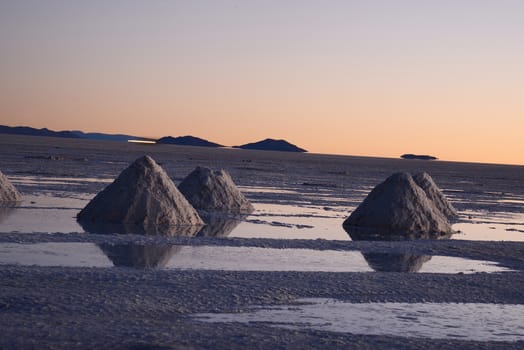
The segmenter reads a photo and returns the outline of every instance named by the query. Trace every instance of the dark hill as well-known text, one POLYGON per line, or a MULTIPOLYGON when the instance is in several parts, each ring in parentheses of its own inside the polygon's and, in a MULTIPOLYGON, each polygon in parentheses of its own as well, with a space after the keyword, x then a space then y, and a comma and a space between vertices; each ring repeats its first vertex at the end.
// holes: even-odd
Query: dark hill
POLYGON ((435 160, 438 158, 433 156, 427 155, 423 155, 407 154, 403 154, 401 157, 401 158, 405 159, 409 159, 428 160, 435 160))
POLYGON ((84 133, 80 131, 74 131, 75 133, 79 135, 80 138, 89 139, 100 140, 117 141, 121 141, 126 142, 129 140, 151 140, 144 138, 130 135, 122 134, 116 134, 94 133, 84 133))
POLYGON ((300 148, 295 145, 288 142, 284 140, 266 139, 261 141, 247 144, 239 146, 234 146, 234 148, 248 149, 255 150, 280 151, 289 152, 308 152, 304 149, 300 148))
POLYGON ((159 139, 157 141, 158 144, 165 144, 184 145, 188 146, 209 147, 223 147, 225 146, 196 137, 191 136, 187 136, 175 137, 167 136, 159 139))
POLYGON ((38 136, 57 137, 68 138, 105 140, 116 141, 141 140, 148 140, 150 139, 130 135, 120 134, 89 133, 85 133, 81 131, 54 131, 46 128, 38 129, 30 127, 20 126, 13 127, 0 125, 0 134, 8 134, 21 135, 38 136))
POLYGON ((81 137, 74 132, 70 131, 53 131, 46 128, 38 129, 29 127, 21 126, 12 127, 8 126, 0 125, 0 133, 5 134, 25 135, 34 136, 62 137, 63 138, 79 138, 81 137))

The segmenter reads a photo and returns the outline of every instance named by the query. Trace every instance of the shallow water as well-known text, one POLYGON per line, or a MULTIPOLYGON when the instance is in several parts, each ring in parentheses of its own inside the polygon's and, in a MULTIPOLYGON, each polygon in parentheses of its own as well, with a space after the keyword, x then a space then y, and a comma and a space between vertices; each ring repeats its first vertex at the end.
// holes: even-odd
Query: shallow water
MULTIPOLYGON (((300 206, 281 203, 274 204, 262 203, 254 203, 255 212, 239 221, 220 226, 220 223, 207 227, 207 236, 254 238, 347 240, 351 239, 342 227, 342 223, 353 208, 349 207, 326 207, 310 205, 304 205, 300 206)), ((0 233, 10 233, 14 232, 25 233, 45 232, 56 233, 85 232, 84 228, 76 222, 76 215, 88 202, 94 196, 83 193, 71 193, 60 191, 52 191, 33 195, 24 196, 24 201, 16 208, 2 208, 0 214, 0 233)), ((474 240, 491 240, 524 241, 524 213, 499 213, 472 211, 461 212, 462 221, 453 225, 453 229, 461 232, 452 236, 451 239, 474 240)))
POLYGON ((68 185, 80 183, 111 183, 114 179, 101 178, 79 177, 57 177, 35 176, 10 176, 9 179, 14 185, 39 186, 44 185, 68 185))
POLYGON ((189 269, 240 271, 313 271, 336 272, 371 272, 375 271, 390 272, 452 273, 474 273, 485 272, 489 273, 511 271, 492 262, 450 257, 400 254, 364 253, 353 251, 340 251, 301 249, 283 249, 243 247, 158 245, 141 245, 129 244, 119 245, 84 243, 51 243, 21 244, 1 243, 0 248, 0 264, 75 267, 106 267, 119 266, 139 268, 189 269))
POLYGON ((0 244, 0 264, 12 264, 30 266, 53 266, 76 267, 112 267, 113 265, 96 244, 92 243, 63 243, 12 244, 0 244))
POLYGON ((331 299, 301 299, 297 302, 308 303, 304 305, 276 306, 271 308, 253 307, 253 311, 249 312, 229 314, 195 314, 195 318, 204 322, 232 322, 253 323, 260 322, 290 329, 312 329, 326 331, 367 335, 378 335, 408 337, 442 339, 456 339, 482 341, 515 341, 524 340, 524 305, 516 305, 460 303, 347 303, 331 299))

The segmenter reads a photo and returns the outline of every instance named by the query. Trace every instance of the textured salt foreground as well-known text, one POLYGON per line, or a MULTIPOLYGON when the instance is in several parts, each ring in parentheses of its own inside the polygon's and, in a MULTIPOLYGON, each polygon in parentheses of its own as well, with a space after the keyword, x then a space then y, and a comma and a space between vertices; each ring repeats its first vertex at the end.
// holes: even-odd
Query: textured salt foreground
MULTIPOLYGON (((516 242, 473 242, 448 240, 391 242, 257 239, 82 234, 24 234, 20 233, 0 233, 0 243, 91 242, 109 247, 122 243, 245 246, 345 250, 357 250, 367 254, 442 255, 494 261, 518 271, 499 274, 419 274, 392 272, 362 273, 292 272, 184 271, 142 270, 127 267, 109 268, 56 268, 8 265, 0 266, 0 330, 0 348, 60 348, 175 349, 315 348, 367 348, 518 349, 524 347, 522 342, 482 342, 469 340, 416 338, 397 335, 363 335, 306 329, 282 329, 271 323, 207 323, 197 319, 195 314, 252 312, 254 306, 294 305, 300 298, 328 298, 357 303, 377 302, 442 303, 524 304, 522 293, 524 286, 524 244, 516 242)), ((16 183, 25 196, 49 191, 66 196, 95 195, 136 158, 149 152, 178 183, 198 165, 227 169, 243 190, 248 186, 263 189, 246 197, 254 203, 277 203, 299 206, 302 210, 309 205, 327 207, 345 214, 360 204, 369 191, 387 175, 400 171, 416 174, 424 170, 432 175, 464 219, 470 217, 486 220, 486 213, 521 214, 524 195, 524 168, 517 167, 437 162, 426 162, 295 154, 279 154, 221 149, 204 150, 172 146, 148 146, 66 140, 21 139, 3 136, 0 140, 0 156, 9 176, 47 177, 54 182, 34 184, 16 183), (282 189, 281 193, 261 191, 270 187, 282 189), (60 181, 74 177, 79 181, 60 181)), ((146 251, 136 253, 145 258, 140 266, 161 266, 172 252, 166 250, 150 260, 146 251)), ((106 250, 122 267, 126 262, 116 260, 115 250, 106 250)))

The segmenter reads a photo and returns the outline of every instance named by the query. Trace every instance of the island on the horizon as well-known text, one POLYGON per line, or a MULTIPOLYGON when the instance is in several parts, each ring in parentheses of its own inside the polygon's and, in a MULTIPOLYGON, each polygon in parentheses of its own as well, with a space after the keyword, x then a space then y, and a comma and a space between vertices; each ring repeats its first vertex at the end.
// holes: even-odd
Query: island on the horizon
POLYGON ((250 143, 238 146, 232 146, 235 148, 245 149, 252 150, 277 151, 286 152, 308 152, 306 150, 288 142, 289 141, 272 139, 269 138, 264 140, 252 143, 250 143))
POLYGON ((70 130, 56 131, 45 128, 40 129, 26 126, 17 126, 13 127, 4 125, 0 125, 0 134, 22 135, 31 136, 56 137, 64 138, 87 139, 99 140, 116 141, 122 141, 126 142, 130 140, 135 140, 154 141, 150 138, 142 137, 132 135, 120 134, 112 134, 92 132, 88 132, 88 133, 77 130, 70 130))
POLYGON ((408 159, 427 160, 436 160, 439 158, 429 155, 424 155, 408 154, 404 154, 400 156, 403 159, 408 159))
POLYGON ((156 141, 157 144, 164 144, 183 145, 187 146, 208 147, 213 147, 217 148, 220 147, 224 147, 223 145, 216 143, 200 138, 187 135, 189 136, 182 136, 178 137, 166 136, 161 138, 156 141))

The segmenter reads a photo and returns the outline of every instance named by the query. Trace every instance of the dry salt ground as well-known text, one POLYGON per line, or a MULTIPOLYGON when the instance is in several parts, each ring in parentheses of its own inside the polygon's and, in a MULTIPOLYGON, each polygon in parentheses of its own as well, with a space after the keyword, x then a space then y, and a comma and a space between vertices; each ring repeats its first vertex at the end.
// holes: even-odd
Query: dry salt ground
POLYGON ((3 208, 0 217, 0 316, 0 348, 241 349, 250 348, 427 348, 516 349, 524 347, 522 329, 524 246, 524 172, 522 167, 226 150, 211 150, 163 145, 147 146, 1 135, 0 141, 1 169, 25 197, 18 208, 3 208), (227 170, 256 211, 241 220, 226 235, 185 237, 86 234, 74 219, 77 212, 128 165, 143 154, 150 154, 177 184, 198 165, 227 170), (340 225, 373 187, 391 174, 400 171, 429 173, 462 216, 453 228, 462 230, 449 240, 393 242, 351 241, 340 225), (459 316, 448 310, 464 310, 459 316), (55 160, 37 156, 56 155, 55 160))

